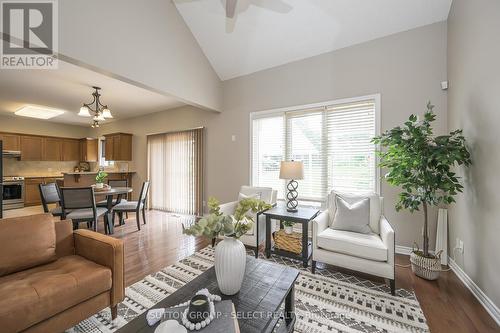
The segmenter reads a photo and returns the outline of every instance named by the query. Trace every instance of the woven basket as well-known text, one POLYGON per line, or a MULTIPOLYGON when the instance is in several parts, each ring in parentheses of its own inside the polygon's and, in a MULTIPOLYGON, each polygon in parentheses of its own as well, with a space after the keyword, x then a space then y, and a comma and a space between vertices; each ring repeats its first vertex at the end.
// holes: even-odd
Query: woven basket
POLYGON ((293 253, 300 254, 302 251, 302 234, 294 232, 292 234, 288 234, 282 229, 274 233, 275 248, 282 250, 288 251, 293 253))
POLYGON ((441 271, 441 261, 440 257, 442 251, 440 251, 432 258, 428 258, 417 254, 418 248, 417 250, 413 249, 410 256, 411 267, 414 274, 422 278, 429 280, 437 280, 441 271))

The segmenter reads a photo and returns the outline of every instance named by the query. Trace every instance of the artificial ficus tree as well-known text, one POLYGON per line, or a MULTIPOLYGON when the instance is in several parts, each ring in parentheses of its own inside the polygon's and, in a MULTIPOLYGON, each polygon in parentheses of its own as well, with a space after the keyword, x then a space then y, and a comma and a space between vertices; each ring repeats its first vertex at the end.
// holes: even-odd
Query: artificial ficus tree
POLYGON ((380 166, 389 170, 384 176, 388 183, 394 186, 399 186, 402 190, 399 195, 395 210, 407 209, 411 212, 419 211, 422 206, 424 217, 423 256, 429 257, 428 216, 428 206, 435 206, 441 204, 450 204, 455 202, 454 197, 458 192, 462 192, 463 188, 458 177, 454 171, 454 166, 461 165, 469 166, 471 162, 470 154, 466 146, 466 142, 461 130, 452 131, 448 135, 434 136, 431 123, 435 121, 436 116, 433 110, 434 106, 429 101, 422 121, 412 114, 403 126, 399 126, 385 132, 372 140, 375 144, 379 144, 384 149, 378 152, 380 159, 380 166))

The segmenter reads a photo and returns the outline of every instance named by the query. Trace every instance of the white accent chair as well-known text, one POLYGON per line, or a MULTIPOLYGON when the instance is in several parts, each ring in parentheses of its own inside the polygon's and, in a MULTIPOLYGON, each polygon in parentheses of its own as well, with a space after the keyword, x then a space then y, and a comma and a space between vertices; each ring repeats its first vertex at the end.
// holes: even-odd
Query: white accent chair
MULTIPOLYGON (((265 242, 266 231, 266 218, 259 211, 254 219, 254 225, 247 233, 240 238, 240 241, 255 252, 255 257, 258 258, 258 251, 259 245, 265 242)), ((267 187, 263 187, 241 186, 239 193, 240 193, 246 196, 252 196, 257 195, 258 198, 269 204, 274 205, 276 204, 277 196, 277 190, 267 187)), ((238 200, 227 203, 221 204, 220 211, 224 214, 229 215, 233 215, 239 201, 238 200)))
MULTIPOLYGON (((364 195, 370 198, 370 222, 371 234, 364 234, 348 231, 330 229, 335 215, 335 194, 333 190, 328 196, 327 201, 328 209, 319 214, 313 221, 313 238, 312 271, 314 275, 317 261, 389 279, 390 283, 391 293, 395 295, 395 235, 394 231, 382 212, 383 198, 374 193, 364 195)), ((349 196, 339 193, 342 197, 349 196)))

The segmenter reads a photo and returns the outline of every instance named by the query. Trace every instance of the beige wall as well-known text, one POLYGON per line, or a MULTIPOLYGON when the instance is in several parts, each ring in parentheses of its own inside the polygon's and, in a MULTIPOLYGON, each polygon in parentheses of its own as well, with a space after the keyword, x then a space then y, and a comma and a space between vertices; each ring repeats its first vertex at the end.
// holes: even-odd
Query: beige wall
MULTIPOLYGON (((248 112, 290 106, 379 93, 381 94, 381 121, 382 131, 403 123, 411 113, 424 114, 426 102, 430 99, 435 105, 439 116, 436 125, 436 134, 446 131, 447 106, 446 93, 440 89, 440 82, 446 80, 446 22, 441 22, 314 57, 224 82, 224 113, 221 117, 227 124, 231 124, 232 131, 240 134, 241 139, 240 144, 241 148, 234 157, 236 168, 242 170, 237 179, 240 183, 248 180, 248 112)), ((382 181, 382 194, 385 198, 385 213, 391 223, 395 227, 397 244, 410 247, 415 240, 421 243, 422 216, 418 213, 395 212, 394 204, 398 191, 382 181)), ((434 245, 436 210, 431 210, 431 245, 434 245)), ((231 183, 231 191, 235 187, 231 183)))
POLYGON ((32 134, 63 137, 74 138, 83 138, 90 134, 89 127, 83 126, 77 126, 33 119, 24 117, 14 116, 0 115, 0 132, 11 132, 27 134, 32 134))
MULTIPOLYGON (((446 93, 440 90, 440 82, 446 79, 446 23, 439 23, 387 37, 224 82, 223 112, 219 114, 205 113, 189 106, 146 116, 111 123, 103 126, 101 132, 125 131, 134 134, 134 166, 141 181, 146 177, 146 134, 202 126, 206 126, 206 195, 213 195, 224 201, 235 199, 240 185, 249 183, 249 112, 380 93, 382 106, 382 128, 387 129, 404 122, 411 113, 423 114, 427 100, 431 99, 439 113, 436 132, 441 133, 446 130, 446 93), (235 143, 230 139, 233 134, 237 137, 235 143)), ((382 192, 386 198, 385 213, 396 229, 398 245, 411 246, 414 240, 420 241, 422 218, 420 214, 396 213, 393 206, 397 191, 383 183, 382 192)), ((433 222, 431 235, 434 239, 434 226, 433 222)))
POLYGON ((489 297, 496 305, 500 307, 500 262, 498 258, 500 251, 500 244, 498 240, 500 233, 500 180, 499 176, 500 164, 498 125, 500 121, 500 47, 499 39, 500 25, 500 2, 496 0, 480 0, 476 1, 454 0, 451 9, 448 22, 448 66, 449 82, 448 103, 449 129, 463 128, 472 154, 473 166, 467 170, 459 170, 465 178, 465 192, 457 198, 457 203, 451 207, 449 216, 450 244, 451 249, 455 246, 455 240, 458 236, 464 243, 464 255, 456 253, 456 261, 472 279, 489 297))
POLYGON ((171 0, 148 0, 145 6, 144 1, 130 0, 72 0, 70 1, 59 1, 59 53, 76 60, 76 64, 87 64, 102 73, 117 77, 122 77, 160 92, 177 97, 190 104, 220 111, 221 103, 221 85, 218 77, 171 0))

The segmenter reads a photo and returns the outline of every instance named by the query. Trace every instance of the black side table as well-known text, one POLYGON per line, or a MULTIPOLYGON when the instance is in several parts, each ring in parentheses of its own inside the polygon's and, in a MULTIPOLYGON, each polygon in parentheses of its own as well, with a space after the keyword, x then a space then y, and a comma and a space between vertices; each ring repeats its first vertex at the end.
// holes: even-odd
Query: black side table
POLYGON ((315 218, 318 214, 319 210, 311 208, 304 208, 298 207, 298 212, 288 212, 285 205, 279 205, 262 213, 266 216, 266 257, 269 258, 272 253, 291 258, 303 261, 303 265, 306 269, 308 262, 312 254, 312 246, 309 241, 308 232, 308 228, 309 222, 315 218), (271 219, 275 219, 280 221, 280 228, 283 228, 283 221, 289 221, 302 224, 302 253, 298 254, 275 248, 271 246, 271 226, 272 222, 271 219))

